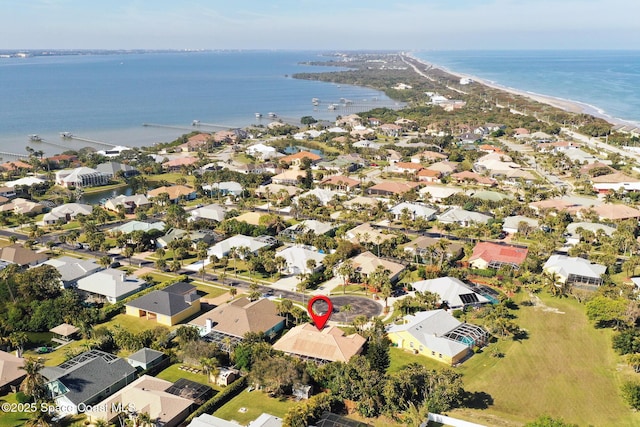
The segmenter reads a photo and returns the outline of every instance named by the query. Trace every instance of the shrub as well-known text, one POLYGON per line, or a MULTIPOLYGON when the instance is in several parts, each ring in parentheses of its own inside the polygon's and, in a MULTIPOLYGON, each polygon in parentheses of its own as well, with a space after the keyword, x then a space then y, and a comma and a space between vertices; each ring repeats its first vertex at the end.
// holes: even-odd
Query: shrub
POLYGON ((29 403, 32 401, 32 397, 27 395, 21 391, 20 391, 16 393, 16 401, 19 403, 29 403))
POLYGON ((636 409, 640 409, 640 383, 633 381, 628 381, 622 384, 621 390, 622 394, 625 401, 631 408, 636 409))

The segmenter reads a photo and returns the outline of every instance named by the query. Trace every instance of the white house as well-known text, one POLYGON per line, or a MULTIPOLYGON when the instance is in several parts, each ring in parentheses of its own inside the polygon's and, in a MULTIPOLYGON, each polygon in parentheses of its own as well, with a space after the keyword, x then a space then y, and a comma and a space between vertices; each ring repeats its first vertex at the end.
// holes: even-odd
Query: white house
POLYGON ((592 288, 599 286, 603 283, 602 275, 606 272, 607 268, 606 266, 594 263, 582 258, 576 257, 571 257, 563 255, 552 255, 543 266, 543 271, 547 273, 555 274, 560 282, 581 287, 592 288))
POLYGON ((71 170, 63 170, 56 172, 56 184, 65 187, 89 187, 106 185, 110 182, 110 177, 109 175, 91 168, 85 167, 81 167, 71 170))
POLYGON ((435 219, 437 210, 427 206, 421 204, 405 202, 403 202, 393 207, 390 211, 394 216, 396 220, 400 219, 406 209, 409 213, 412 219, 422 218, 428 221, 435 219))
POLYGON ((277 150, 273 147, 266 145, 262 143, 258 143, 250 146, 245 149, 246 153, 252 156, 260 158, 264 160, 277 156, 277 150))
POLYGON ((93 206, 91 205, 76 203, 68 203, 63 205, 55 207, 49 212, 44 215, 43 220, 43 224, 48 225, 57 223, 60 220, 67 222, 75 219, 77 215, 90 215, 93 210, 93 206))
POLYGON ((77 288, 90 294, 104 298, 112 304, 138 292, 144 287, 146 281, 131 276, 127 276, 124 271, 110 268, 92 274, 77 281, 77 288))
POLYGON ((199 219, 206 219, 213 220, 219 222, 224 221, 226 213, 226 208, 220 205, 216 204, 210 204, 208 205, 194 209, 189 212, 189 216, 188 221, 195 221, 199 219))
POLYGON ((214 255, 219 258, 222 258, 229 255, 231 249, 246 248, 252 253, 257 253, 260 248, 270 246, 270 244, 256 238, 250 236, 240 235, 236 235, 234 236, 222 241, 209 248, 208 252, 208 256, 214 255))
POLYGON ((448 210, 442 214, 438 216, 438 220, 443 223, 457 223, 463 226, 467 226, 473 223, 485 224, 493 217, 478 212, 470 211, 465 210, 459 207, 455 207, 448 210))
POLYGON ((424 292, 428 291, 439 295, 441 303, 445 304, 451 309, 459 309, 468 305, 477 306, 491 302, 486 297, 474 291, 457 278, 451 277, 441 277, 439 278, 414 282, 411 286, 417 291, 424 292))
POLYGON ((323 265, 322 262, 326 255, 321 253, 297 246, 291 246, 275 254, 285 259, 286 261, 285 273, 292 275, 296 275, 302 273, 310 273, 315 272, 321 269, 323 265), (312 270, 308 266, 309 260, 313 260, 315 266, 312 270))

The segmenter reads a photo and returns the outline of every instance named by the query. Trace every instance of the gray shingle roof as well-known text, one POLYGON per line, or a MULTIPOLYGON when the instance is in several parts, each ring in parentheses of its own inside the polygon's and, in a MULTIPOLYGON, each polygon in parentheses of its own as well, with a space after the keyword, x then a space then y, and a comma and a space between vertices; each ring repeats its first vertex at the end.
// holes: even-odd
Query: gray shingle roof
POLYGON ((127 358, 129 359, 138 362, 146 364, 151 362, 165 355, 162 352, 145 347, 134 353, 127 358))
POLYGON ((146 311, 169 316, 173 316, 189 308, 190 304, 185 301, 185 296, 168 292, 164 290, 155 290, 132 301, 125 305, 146 311))

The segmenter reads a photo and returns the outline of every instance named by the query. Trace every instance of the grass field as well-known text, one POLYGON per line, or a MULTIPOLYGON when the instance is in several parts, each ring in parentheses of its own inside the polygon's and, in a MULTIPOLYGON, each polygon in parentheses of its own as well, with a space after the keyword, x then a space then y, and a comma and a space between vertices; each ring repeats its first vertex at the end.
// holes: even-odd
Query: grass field
POLYGON ((213 415, 227 420, 237 421, 244 426, 265 412, 278 417, 283 417, 291 406, 295 404, 294 400, 282 398, 272 398, 260 391, 256 391, 248 392, 243 390, 239 395, 234 398, 222 407, 213 413, 213 415), (241 412, 241 408, 245 408, 246 411, 241 412))
POLYGON ((458 369, 463 375, 466 390, 489 393, 494 403, 484 410, 455 410, 451 414, 489 425, 517 425, 534 419, 543 414, 548 414, 581 425, 606 426, 640 426, 640 414, 632 412, 625 404, 620 396, 619 387, 630 371, 611 348, 611 330, 595 329, 587 320, 583 306, 573 299, 558 299, 540 295, 543 301, 549 308, 557 308, 559 312, 546 311, 539 307, 521 307, 517 312, 519 325, 528 331, 529 338, 519 342, 507 341, 500 343, 500 349, 506 356, 500 359, 491 357, 488 351, 475 355, 458 369))

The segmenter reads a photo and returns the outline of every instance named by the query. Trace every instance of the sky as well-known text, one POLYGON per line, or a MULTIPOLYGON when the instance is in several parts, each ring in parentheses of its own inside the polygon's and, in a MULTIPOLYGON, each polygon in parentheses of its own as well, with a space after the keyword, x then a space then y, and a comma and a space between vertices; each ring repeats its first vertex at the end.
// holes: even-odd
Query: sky
POLYGON ((4 18, 0 27, 0 49, 349 49, 438 50, 459 49, 640 49, 640 2, 636 0, 317 0, 113 0, 106 1, 76 0, 0 0, 0 11, 4 18))

